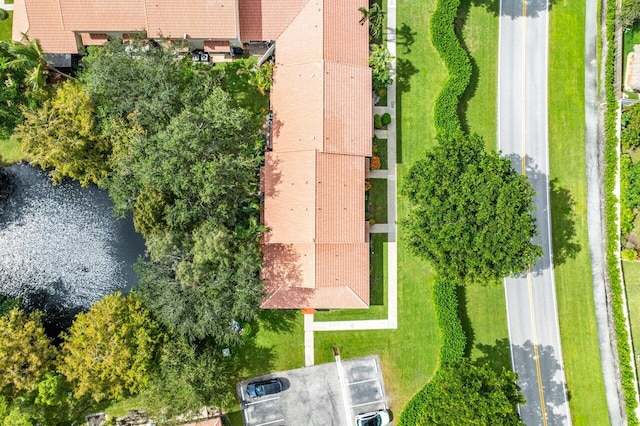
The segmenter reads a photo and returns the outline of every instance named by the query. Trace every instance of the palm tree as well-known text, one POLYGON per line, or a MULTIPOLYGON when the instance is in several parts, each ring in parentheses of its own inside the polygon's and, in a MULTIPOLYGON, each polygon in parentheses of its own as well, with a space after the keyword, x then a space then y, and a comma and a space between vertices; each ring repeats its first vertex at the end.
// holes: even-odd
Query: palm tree
POLYGON ((368 9, 362 6, 358 10, 363 14, 359 22, 361 26, 367 21, 369 21, 369 31, 371 36, 375 38, 382 32, 383 27, 384 23, 384 19, 386 14, 382 9, 379 3, 375 3, 368 9))
POLYGON ((7 62, 8 66, 15 69, 21 69, 25 70, 26 74, 25 80, 34 90, 38 90, 44 87, 48 73, 52 71, 68 79, 73 79, 75 78, 60 71, 49 64, 41 47, 38 39, 30 40, 26 34, 22 33, 22 38, 21 42, 14 42, 9 45, 8 51, 14 58, 7 62))

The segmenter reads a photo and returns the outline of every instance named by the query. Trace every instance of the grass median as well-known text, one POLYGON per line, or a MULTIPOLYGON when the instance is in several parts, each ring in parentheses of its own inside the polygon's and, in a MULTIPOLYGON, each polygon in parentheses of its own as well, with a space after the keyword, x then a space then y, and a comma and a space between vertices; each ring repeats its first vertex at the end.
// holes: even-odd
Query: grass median
POLYGON ((562 347, 569 394, 572 419, 575 425, 598 424, 609 424, 597 337, 587 227, 585 144, 584 59, 585 3, 580 1, 554 5, 551 11, 549 65, 549 146, 551 193, 551 204, 555 276, 562 347))

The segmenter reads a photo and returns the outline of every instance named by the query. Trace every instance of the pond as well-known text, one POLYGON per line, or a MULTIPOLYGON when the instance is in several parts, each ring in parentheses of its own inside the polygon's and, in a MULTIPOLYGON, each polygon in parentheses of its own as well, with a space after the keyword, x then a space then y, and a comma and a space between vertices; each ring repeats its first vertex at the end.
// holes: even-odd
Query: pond
POLYGON ((76 181, 67 180, 56 186, 52 185, 47 173, 23 163, 0 169, 0 294, 10 297, 20 297, 26 310, 39 309, 44 311, 47 330, 54 333, 67 327, 75 314, 90 307, 94 302, 115 291, 128 292, 137 282, 132 265, 144 252, 144 239, 135 232, 131 218, 119 219, 113 215, 113 204, 105 191, 93 185, 83 189, 76 181))

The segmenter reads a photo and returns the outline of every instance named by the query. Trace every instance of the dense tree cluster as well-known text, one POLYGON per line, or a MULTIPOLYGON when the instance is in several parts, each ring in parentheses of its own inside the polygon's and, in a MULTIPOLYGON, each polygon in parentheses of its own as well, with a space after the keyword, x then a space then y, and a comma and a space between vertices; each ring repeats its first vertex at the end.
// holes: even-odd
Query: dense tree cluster
MULTIPOLYGON (((262 139, 259 135, 270 79, 269 69, 255 70, 250 62, 214 67, 198 66, 168 42, 112 40, 104 46, 89 48, 76 77, 42 88, 49 70, 36 41, 25 40, 20 48, 21 73, 13 77, 26 93, 38 93, 36 100, 20 108, 14 134, 31 162, 49 170, 55 183, 70 177, 84 184, 96 184, 108 190, 118 215, 133 214, 135 228, 146 238, 147 256, 136 264, 140 284, 130 297, 110 296, 97 303, 89 312, 79 314, 57 348, 45 339, 53 354, 40 350, 41 364, 33 362, 34 375, 25 386, 7 382, 0 400, 0 424, 68 424, 85 410, 131 397, 152 412, 170 415, 227 400, 229 365, 221 357, 221 347, 243 343, 239 325, 254 320, 263 293, 259 273, 261 267, 258 186, 259 168, 263 160, 262 139), (57 412, 57 417, 43 418, 57 412)), ((2 64, 19 57, 8 52, 0 62, 0 76, 15 69, 2 64)), ((39 321, 37 314, 32 318, 20 313, 24 321, 39 321)), ((23 345, 24 356, 32 349, 23 345)))
POLYGON ((516 383, 516 373, 504 370, 499 375, 487 365, 478 366, 466 359, 457 362, 443 365, 438 371, 432 381, 415 396, 402 414, 399 424, 403 426, 452 425, 524 425, 515 408, 517 404, 524 404, 525 400, 516 383))
POLYGON ((406 178, 402 192, 411 201, 411 208, 408 218, 403 224, 408 236, 409 247, 417 255, 431 262, 440 275, 451 281, 461 283, 483 280, 488 281, 523 271, 541 255, 541 248, 530 241, 537 232, 532 214, 534 208, 532 199, 533 189, 524 176, 516 173, 508 159, 500 157, 498 153, 485 151, 483 140, 477 136, 468 137, 460 135, 436 146, 411 168, 406 178))

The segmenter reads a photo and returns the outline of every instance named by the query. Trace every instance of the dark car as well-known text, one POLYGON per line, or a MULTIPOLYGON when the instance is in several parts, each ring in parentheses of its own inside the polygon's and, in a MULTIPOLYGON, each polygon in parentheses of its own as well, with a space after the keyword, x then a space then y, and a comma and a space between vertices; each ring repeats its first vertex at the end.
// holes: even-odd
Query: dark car
POLYGON ((283 382, 279 379, 273 379, 265 381, 260 381, 249 383, 247 386, 247 394, 252 398, 258 398, 266 395, 277 394, 283 390, 283 382))

